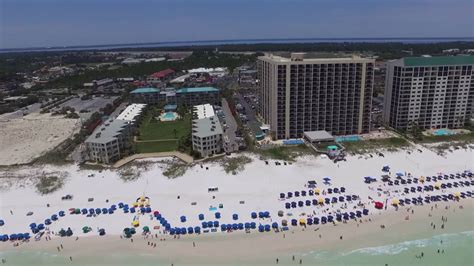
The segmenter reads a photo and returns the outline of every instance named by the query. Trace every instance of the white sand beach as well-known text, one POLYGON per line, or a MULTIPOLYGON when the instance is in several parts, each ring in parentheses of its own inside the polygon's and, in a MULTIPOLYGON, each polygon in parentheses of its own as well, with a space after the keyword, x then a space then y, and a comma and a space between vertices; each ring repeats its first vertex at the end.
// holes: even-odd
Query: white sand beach
MULTIPOLYGON (((47 226, 50 231, 56 233, 62 228, 72 228, 74 237, 64 238, 51 234, 52 240, 29 241, 16 249, 29 248, 50 249, 58 243, 74 243, 74 257, 83 249, 87 249, 90 243, 100 251, 119 248, 138 250, 150 248, 146 243, 154 235, 167 239, 161 251, 172 260, 178 257, 183 247, 197 241, 202 249, 193 255, 201 254, 204 259, 211 253, 218 257, 212 250, 232 250, 232 256, 257 256, 264 251, 266 257, 288 252, 309 250, 322 246, 329 247, 333 245, 340 247, 344 243, 351 243, 351 248, 375 245, 381 241, 369 236, 374 232, 383 232, 388 240, 397 238, 411 224, 413 229, 405 231, 405 236, 416 235, 418 226, 414 221, 419 220, 421 225, 430 219, 427 214, 434 203, 413 207, 416 211, 413 216, 406 210, 414 205, 403 206, 397 211, 393 205, 379 211, 374 208, 373 200, 390 203, 393 198, 421 197, 471 191, 474 187, 464 186, 404 194, 403 187, 419 186, 417 184, 390 186, 380 180, 382 166, 390 165, 392 180, 396 173, 411 174, 413 178, 443 174, 453 174, 473 170, 473 151, 461 149, 441 156, 427 149, 386 153, 385 157, 349 156, 346 161, 335 164, 326 158, 302 157, 292 164, 276 166, 273 160, 268 165, 255 157, 252 163, 245 166, 245 170, 234 175, 226 174, 218 163, 208 163, 203 166, 195 165, 182 176, 175 179, 169 179, 162 175, 163 167, 159 162, 140 167, 141 176, 136 180, 126 182, 121 179, 116 171, 79 170, 78 166, 45 166, 41 168, 24 167, 15 171, 16 175, 33 175, 16 182, 9 182, 10 178, 4 178, 0 195, 0 218, 6 222, 0 229, 0 234, 22 233, 29 232, 29 223, 40 223, 63 209, 67 215, 47 226), (81 214, 69 214, 68 208, 103 208, 122 202, 130 205, 140 196, 150 197, 150 209, 159 211, 173 227, 201 226, 198 214, 204 214, 204 221, 218 221, 222 224, 252 222, 267 225, 277 222, 280 228, 282 220, 286 220, 333 215, 339 212, 348 212, 367 208, 370 214, 361 218, 363 223, 350 220, 347 224, 339 223, 335 226, 330 223, 323 225, 289 226, 289 230, 276 234, 272 231, 263 233, 253 230, 247 235, 244 230, 236 230, 231 233, 218 231, 195 235, 181 236, 179 242, 168 234, 164 235, 160 223, 149 214, 141 215, 125 213, 119 208, 112 214, 101 214, 91 218, 81 214), (285 208, 285 202, 317 199, 318 195, 280 199, 280 193, 308 190, 305 186, 309 180, 315 180, 319 189, 326 192, 328 188, 345 187, 347 192, 340 194, 327 194, 322 197, 330 197, 342 195, 357 195, 361 198, 352 202, 285 208), (64 186, 59 190, 47 195, 39 195, 34 185, 34 176, 51 172, 59 172, 67 176, 64 186), (143 226, 151 227, 151 236, 140 245, 127 245, 130 239, 119 241, 125 227, 131 227, 136 216, 140 222, 134 242, 140 241, 143 226), (254 212, 269 211, 270 218, 252 219, 250 214, 254 212), (365 175, 377 178, 377 182, 370 184, 363 183, 365 175), (220 220, 214 217, 216 210, 208 210, 212 205, 222 214, 220 220), (326 241, 319 244, 314 241, 319 235, 320 231, 326 241), (97 228, 105 228, 106 236, 98 237, 97 228), (94 230, 86 234, 82 233, 82 226, 89 226, 94 230), (72 200, 60 200, 66 194, 74 195, 72 200), (331 184, 322 184, 325 177, 331 177, 331 184), (380 231, 382 224, 395 230, 380 231), (219 192, 208 192, 208 187, 217 187, 219 192), (251 245, 262 246, 262 250, 252 249, 251 245), (180 216, 186 216, 186 222, 180 222, 180 216), (366 240, 358 246, 360 236, 366 240), (283 242, 275 241, 284 237, 283 232, 286 236, 283 242), (233 214, 237 214, 239 218, 233 221, 233 214), (372 223, 363 222, 369 219, 376 221, 372 223), (282 218, 276 214, 283 210, 282 218), (30 211, 35 214, 29 216, 25 215, 30 211), (87 198, 95 198, 91 203, 87 198), (338 239, 342 234, 344 241, 338 239), (76 235, 81 238, 76 242, 76 235)), ((472 212, 472 199, 461 198, 459 202, 451 200, 440 202, 438 211, 433 210, 433 216, 446 215, 440 205, 452 206, 448 211, 464 206, 457 213, 472 212)), ((456 225, 458 232, 472 230, 474 219, 470 215, 471 221, 456 225)), ((0 243, 2 247, 11 248, 12 242, 0 243)), ((3 176, 12 175, 7 170, 3 170, 3 176)), ((229 258, 226 251, 222 261, 229 258)), ((448 179, 444 183, 457 181, 448 179)), ((472 181, 467 177, 462 180, 472 181)))

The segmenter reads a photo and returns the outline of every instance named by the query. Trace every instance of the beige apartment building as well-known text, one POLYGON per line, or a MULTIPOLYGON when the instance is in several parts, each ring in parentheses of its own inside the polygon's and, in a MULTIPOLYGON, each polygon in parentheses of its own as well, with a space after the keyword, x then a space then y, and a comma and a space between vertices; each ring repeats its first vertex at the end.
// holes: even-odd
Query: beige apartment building
POLYGON ((304 132, 324 130, 334 135, 345 135, 367 133, 370 129, 370 116, 374 77, 374 68, 375 60, 356 56, 344 58, 309 58, 303 53, 293 53, 288 57, 267 54, 258 58, 258 76, 260 80, 260 100, 261 104, 260 113, 265 123, 270 125, 270 131, 274 139, 302 138, 304 132))

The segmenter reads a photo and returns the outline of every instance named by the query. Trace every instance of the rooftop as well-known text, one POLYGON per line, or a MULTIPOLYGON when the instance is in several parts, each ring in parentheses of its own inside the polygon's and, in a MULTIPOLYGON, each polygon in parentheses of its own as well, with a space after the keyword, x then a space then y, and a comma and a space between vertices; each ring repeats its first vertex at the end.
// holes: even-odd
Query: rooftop
POLYGON ((409 57, 403 58, 403 62, 405 66, 421 66, 444 65, 474 65, 474 56, 435 56, 433 57, 409 57))
POLYGON ((150 77, 157 78, 163 78, 171 74, 175 73, 175 70, 174 70, 170 68, 160 71, 154 73, 150 75, 150 77))
POLYGON ((258 58, 261 60, 268 61, 276 63, 296 63, 294 64, 301 63, 336 63, 341 62, 339 63, 348 62, 372 62, 376 60, 368 58, 363 58, 357 55, 353 55, 349 56, 346 53, 343 58, 342 56, 337 54, 332 54, 329 57, 327 54, 321 55, 315 55, 311 56, 305 53, 292 53, 288 56, 271 54, 266 54, 258 58))
POLYGON ((205 92, 218 92, 219 90, 219 89, 212 87, 201 87, 197 88, 183 88, 176 90, 176 93, 188 93, 205 92))
POLYGON ((128 106, 127 106, 124 111, 123 111, 118 115, 116 119, 121 120, 130 121, 134 121, 136 117, 140 115, 145 107, 146 107, 146 104, 132 104, 128 106))
POLYGON ((202 138, 219 134, 222 134, 223 132, 221 125, 217 116, 210 116, 212 117, 208 117, 201 119, 197 119, 193 120, 193 131, 192 135, 197 137, 202 138))
POLYGON ((132 94, 149 93, 155 93, 159 92, 159 90, 155 88, 138 88, 136 89, 131 92, 132 94))
POLYGON ((334 138, 329 132, 325 131, 307 131, 309 132, 304 132, 305 137, 310 141, 312 142, 317 141, 333 141, 334 139, 334 138))
POLYGON ((116 137, 121 134, 121 131, 131 122, 117 119, 110 119, 105 121, 101 126, 97 127, 91 135, 86 139, 85 143, 96 143, 105 144, 114 140, 118 138, 116 137))
POLYGON ((215 115, 214 108, 209 104, 205 104, 201 105, 198 105, 194 106, 193 111, 194 114, 196 115, 197 119, 201 119, 211 117, 215 115))

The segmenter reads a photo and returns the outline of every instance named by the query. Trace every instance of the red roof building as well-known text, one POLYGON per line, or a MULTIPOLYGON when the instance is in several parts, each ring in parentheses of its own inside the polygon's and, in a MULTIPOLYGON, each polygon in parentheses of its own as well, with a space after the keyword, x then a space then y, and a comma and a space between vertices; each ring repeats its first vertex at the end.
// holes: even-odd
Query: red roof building
POLYGON ((176 72, 175 71, 175 70, 174 70, 170 68, 164 70, 157 72, 156 72, 150 75, 149 78, 161 79, 166 77, 176 72))

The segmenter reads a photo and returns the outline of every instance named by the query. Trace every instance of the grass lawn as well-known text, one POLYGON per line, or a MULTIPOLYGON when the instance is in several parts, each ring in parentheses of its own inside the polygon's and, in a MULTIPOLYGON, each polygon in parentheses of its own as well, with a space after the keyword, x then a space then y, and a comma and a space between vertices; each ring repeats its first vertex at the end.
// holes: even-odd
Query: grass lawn
POLYGON ((310 148, 305 145, 298 145, 294 146, 284 146, 276 147, 268 149, 259 149, 254 151, 260 155, 262 159, 271 159, 289 161, 294 161, 298 156, 305 155, 316 155, 316 153, 310 148))
POLYGON ((371 152, 380 149, 395 150, 399 148, 402 148, 410 146, 409 142, 402 138, 394 137, 385 139, 381 139, 365 140, 353 142, 344 142, 340 143, 346 148, 346 151, 351 152, 360 153, 371 152))
POLYGON ((191 134, 191 114, 188 114, 184 117, 175 121, 165 122, 158 121, 154 118, 158 112, 152 109, 146 114, 139 127, 139 132, 138 141, 147 141, 145 142, 135 142, 137 153, 147 153, 158 152, 175 151, 178 147, 178 139, 191 134))
POLYGON ((172 141, 167 141, 147 142, 141 142, 135 143, 136 147, 138 153, 145 153, 160 152, 173 151, 177 150, 178 145, 178 141, 170 140, 172 141))
POLYGON ((189 114, 182 118, 175 121, 166 122, 156 121, 152 114, 147 114, 140 126, 139 129, 140 134, 138 138, 140 140, 150 140, 173 139, 178 139, 190 133, 191 129, 191 115, 189 114), (175 129, 176 131, 176 136, 175 133, 175 129))
POLYGON ((470 142, 474 142, 474 132, 470 132, 470 133, 445 136, 423 136, 422 140, 418 142, 422 143, 426 143, 445 142, 470 142))

